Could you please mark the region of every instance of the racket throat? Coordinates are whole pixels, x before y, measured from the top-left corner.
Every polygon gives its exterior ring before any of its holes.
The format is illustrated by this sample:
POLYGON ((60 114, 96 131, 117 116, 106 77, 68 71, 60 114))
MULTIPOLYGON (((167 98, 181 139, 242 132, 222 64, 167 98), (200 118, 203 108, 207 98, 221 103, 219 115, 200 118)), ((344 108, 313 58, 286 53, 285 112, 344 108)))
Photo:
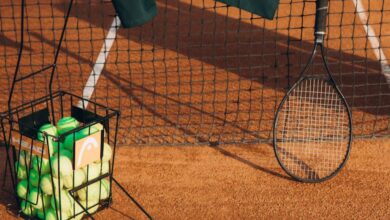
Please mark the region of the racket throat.
POLYGON ((325 32, 315 32, 315 44, 318 45, 323 45, 325 37, 325 32))

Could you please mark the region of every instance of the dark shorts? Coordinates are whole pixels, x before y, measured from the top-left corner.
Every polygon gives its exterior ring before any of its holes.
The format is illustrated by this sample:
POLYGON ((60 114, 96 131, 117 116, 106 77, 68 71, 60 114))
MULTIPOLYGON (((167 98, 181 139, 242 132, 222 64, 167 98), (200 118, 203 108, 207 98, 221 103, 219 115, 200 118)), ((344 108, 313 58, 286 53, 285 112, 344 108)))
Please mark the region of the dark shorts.
POLYGON ((225 4, 233 6, 253 13, 259 15, 268 19, 273 19, 275 12, 278 7, 279 3, 279 0, 217 0, 217 1, 225 3, 225 4))
POLYGON ((129 28, 141 25, 151 20, 157 13, 157 9, 155 0, 113 0, 113 4, 116 11, 120 19, 122 24, 124 28, 129 28))

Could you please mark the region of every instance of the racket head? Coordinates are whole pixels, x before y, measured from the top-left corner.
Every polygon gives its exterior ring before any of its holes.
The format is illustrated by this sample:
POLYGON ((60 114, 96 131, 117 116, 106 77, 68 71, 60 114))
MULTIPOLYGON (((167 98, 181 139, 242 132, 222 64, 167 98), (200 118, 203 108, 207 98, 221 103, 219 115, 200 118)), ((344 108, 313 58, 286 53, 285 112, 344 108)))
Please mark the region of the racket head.
POLYGON ((280 165, 286 173, 295 179, 302 182, 321 182, 329 179, 335 176, 343 167, 348 159, 350 151, 352 139, 352 119, 350 110, 346 101, 334 82, 332 78, 327 78, 316 76, 306 76, 300 78, 288 92, 280 104, 275 117, 273 132, 273 144, 276 157, 280 165))

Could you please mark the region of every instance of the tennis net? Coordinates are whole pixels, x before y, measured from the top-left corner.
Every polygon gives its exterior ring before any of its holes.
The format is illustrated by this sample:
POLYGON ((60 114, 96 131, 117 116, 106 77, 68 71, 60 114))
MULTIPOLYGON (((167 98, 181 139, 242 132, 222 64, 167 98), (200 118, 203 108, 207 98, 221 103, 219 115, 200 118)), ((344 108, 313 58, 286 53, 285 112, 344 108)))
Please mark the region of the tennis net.
MULTIPOLYGON (((118 140, 121 145, 188 145, 208 143, 246 143, 269 142, 272 136, 272 125, 276 109, 285 92, 295 81, 310 55, 313 45, 315 1, 293 0, 282 0, 274 20, 267 20, 239 9, 211 0, 157 0, 158 16, 143 26, 130 29, 121 28, 110 1, 94 0, 74 0, 64 41, 60 50, 53 87, 89 97, 122 112, 118 140)), ((390 137, 390 1, 390 0, 331 0, 328 21, 328 33, 325 46, 331 70, 352 108, 355 137, 390 137)), ((24 49, 20 67, 21 76, 40 69, 52 62, 69 2, 68 0, 27 0, 26 7, 24 49)), ((16 65, 20 43, 21 0, 1 0, 0 7, 0 111, 7 111, 7 99, 16 65)), ((42 74, 18 85, 14 99, 15 105, 47 94, 48 75, 42 74)))

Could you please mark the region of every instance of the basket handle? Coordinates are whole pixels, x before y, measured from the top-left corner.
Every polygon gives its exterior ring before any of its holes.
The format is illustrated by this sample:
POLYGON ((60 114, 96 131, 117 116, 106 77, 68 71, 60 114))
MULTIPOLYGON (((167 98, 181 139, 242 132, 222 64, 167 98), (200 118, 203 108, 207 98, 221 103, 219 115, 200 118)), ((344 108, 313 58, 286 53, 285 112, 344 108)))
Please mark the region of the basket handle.
POLYGON ((23 55, 24 41, 24 24, 25 16, 26 0, 21 0, 21 26, 20 45, 18 54, 18 58, 10 91, 8 99, 8 113, 11 120, 12 116, 12 98, 14 95, 15 85, 19 82, 34 76, 47 70, 51 69, 50 73, 49 90, 50 99, 52 112, 52 117, 54 117, 53 100, 53 94, 52 87, 54 75, 57 66, 57 62, 59 54, 64 37, 68 22, 69 17, 74 0, 70 0, 68 9, 66 13, 63 27, 61 33, 57 48, 56 49, 53 63, 47 66, 46 66, 39 70, 28 74, 26 76, 18 77, 22 55, 23 55))

